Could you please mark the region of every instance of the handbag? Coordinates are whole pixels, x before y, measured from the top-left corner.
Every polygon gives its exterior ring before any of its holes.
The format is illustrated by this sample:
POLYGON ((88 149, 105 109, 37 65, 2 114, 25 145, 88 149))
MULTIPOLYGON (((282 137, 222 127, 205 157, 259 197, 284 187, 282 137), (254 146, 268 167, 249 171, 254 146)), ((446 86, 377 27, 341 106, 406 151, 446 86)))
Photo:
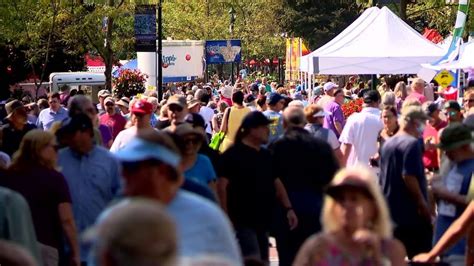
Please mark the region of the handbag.
POLYGON ((219 150, 219 148, 223 141, 225 137, 225 133, 223 132, 219 132, 213 135, 209 144, 209 147, 215 150, 219 150))

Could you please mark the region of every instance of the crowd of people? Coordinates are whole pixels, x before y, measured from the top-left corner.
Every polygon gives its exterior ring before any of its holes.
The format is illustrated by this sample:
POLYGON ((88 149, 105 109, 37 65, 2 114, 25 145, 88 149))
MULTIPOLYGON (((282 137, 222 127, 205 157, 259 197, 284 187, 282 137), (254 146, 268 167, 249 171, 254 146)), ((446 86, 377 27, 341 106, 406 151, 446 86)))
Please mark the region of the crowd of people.
POLYGON ((275 237, 280 265, 405 265, 408 261, 433 262, 438 260, 449 265, 472 265, 474 260, 471 224, 473 220, 474 174, 474 88, 466 87, 462 104, 444 98, 418 77, 409 86, 401 80, 393 89, 384 83, 377 89, 371 89, 353 76, 344 87, 330 80, 316 85, 310 92, 304 84, 286 86, 258 79, 249 84, 238 79, 236 83, 222 82, 176 84, 166 90, 162 102, 153 90, 131 97, 117 97, 106 90, 99 91, 97 104, 81 92, 64 89, 36 102, 11 99, 5 103, 6 115, 0 133, 0 265, 138 265, 269 265, 269 236, 275 237), (362 111, 348 114, 342 108, 349 101, 363 101, 362 111))

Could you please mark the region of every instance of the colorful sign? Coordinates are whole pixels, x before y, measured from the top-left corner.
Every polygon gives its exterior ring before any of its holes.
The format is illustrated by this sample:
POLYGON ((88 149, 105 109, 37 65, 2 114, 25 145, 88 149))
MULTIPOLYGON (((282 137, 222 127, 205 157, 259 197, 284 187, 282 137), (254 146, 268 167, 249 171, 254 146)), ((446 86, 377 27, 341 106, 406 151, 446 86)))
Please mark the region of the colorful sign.
POLYGON ((453 74, 449 71, 445 70, 441 70, 434 78, 434 80, 438 83, 441 88, 446 88, 452 84, 455 80, 455 78, 453 74))
POLYGON ((191 81, 199 77, 203 77, 204 67, 204 51, 203 42, 197 41, 163 41, 163 53, 162 57, 163 67, 163 82, 180 82, 191 81))
POLYGON ((286 38, 286 51, 285 80, 300 80, 300 74, 299 70, 300 62, 300 57, 310 53, 309 49, 304 45, 301 38, 286 38))
POLYGON ((156 52, 156 5, 140 5, 136 7, 135 12, 134 31, 135 29, 135 47, 137 52, 156 52))
POLYGON ((216 64, 235 63, 239 63, 241 60, 241 40, 213 40, 211 41, 206 41, 205 47, 206 53, 206 64, 216 64))

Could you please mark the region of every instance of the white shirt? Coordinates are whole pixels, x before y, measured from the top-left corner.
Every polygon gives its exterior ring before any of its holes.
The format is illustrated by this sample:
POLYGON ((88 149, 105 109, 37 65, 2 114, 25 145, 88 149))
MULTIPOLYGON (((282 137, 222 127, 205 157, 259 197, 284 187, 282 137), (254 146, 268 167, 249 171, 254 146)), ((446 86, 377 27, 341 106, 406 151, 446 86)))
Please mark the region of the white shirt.
POLYGON ((117 136, 114 141, 110 149, 110 152, 114 153, 120 150, 134 138, 137 134, 137 126, 133 126, 129 128, 121 131, 117 136))
POLYGON ((214 111, 212 108, 205 106, 204 106, 200 108, 200 110, 199 114, 203 117, 205 122, 206 122, 206 133, 211 134, 212 134, 211 123, 212 119, 214 115, 214 111))
POLYGON ((360 113, 355 113, 350 116, 347 121, 340 136, 339 141, 346 144, 351 144, 352 148, 347 161, 347 166, 352 166, 358 164, 362 164, 366 166, 369 164, 369 159, 377 153, 377 140, 379 133, 383 128, 383 125, 380 116, 380 109, 369 107, 364 107, 360 113))

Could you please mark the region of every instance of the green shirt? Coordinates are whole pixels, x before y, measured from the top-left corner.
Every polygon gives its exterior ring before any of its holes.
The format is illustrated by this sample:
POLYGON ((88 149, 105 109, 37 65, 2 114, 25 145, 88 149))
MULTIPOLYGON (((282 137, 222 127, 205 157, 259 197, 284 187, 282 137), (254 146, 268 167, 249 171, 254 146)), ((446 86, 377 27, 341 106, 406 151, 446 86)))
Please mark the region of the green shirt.
POLYGON ((30 211, 28 204, 24 198, 19 194, 9 189, 0 186, 0 239, 3 239, 14 242, 29 251, 39 265, 41 265, 40 255, 38 245, 30 211))

